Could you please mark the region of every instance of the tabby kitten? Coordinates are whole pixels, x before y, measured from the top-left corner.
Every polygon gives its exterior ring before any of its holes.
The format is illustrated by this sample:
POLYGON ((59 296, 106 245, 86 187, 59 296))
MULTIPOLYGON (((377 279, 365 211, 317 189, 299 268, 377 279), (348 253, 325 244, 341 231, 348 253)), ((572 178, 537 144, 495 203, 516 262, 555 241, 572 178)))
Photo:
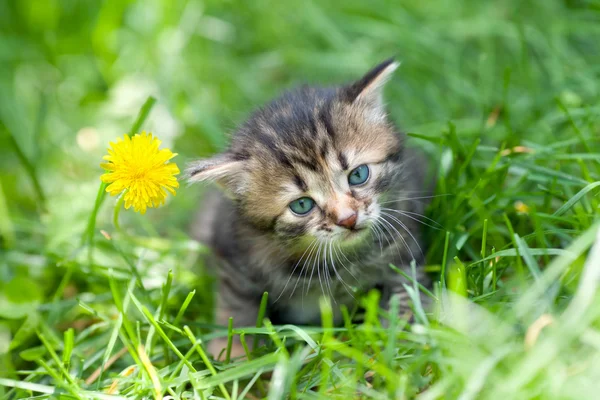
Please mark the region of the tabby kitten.
MULTIPOLYGON (((407 281, 389 267, 390 262, 406 270, 413 258, 419 266, 424 261, 419 242, 419 217, 423 212, 424 169, 426 163, 404 145, 404 138, 389 120, 382 99, 382 88, 399 64, 388 59, 353 84, 335 88, 303 87, 287 93, 253 114, 234 134, 229 148, 222 154, 192 163, 187 171, 190 182, 214 180, 222 187, 224 194, 215 194, 205 203, 196 227, 197 238, 212 248, 219 260, 219 288, 217 302, 217 323, 225 325, 231 316, 236 326, 253 326, 256 321, 261 295, 269 291, 268 315, 274 323, 320 324, 319 297, 326 296, 335 307, 344 304, 351 308, 357 293, 374 288, 381 289, 383 306, 394 296, 398 296, 404 311, 409 309, 409 297, 403 286, 407 281)), ((210 348, 215 354, 224 347, 224 342, 215 341, 210 348)), ((429 283, 422 270, 418 269, 418 279, 425 284, 429 283)), ((340 323, 340 313, 336 311, 335 320, 340 323)), ((243 353, 238 345, 233 352, 243 353)))

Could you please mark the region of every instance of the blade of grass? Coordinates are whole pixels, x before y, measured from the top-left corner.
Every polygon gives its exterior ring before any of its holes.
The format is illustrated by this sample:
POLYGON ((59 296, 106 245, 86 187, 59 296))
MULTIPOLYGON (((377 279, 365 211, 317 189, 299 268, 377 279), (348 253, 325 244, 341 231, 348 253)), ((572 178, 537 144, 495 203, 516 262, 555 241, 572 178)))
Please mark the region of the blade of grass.
MULTIPOLYGON (((483 223, 482 238, 481 248, 480 253, 481 258, 484 259, 486 256, 487 232, 488 234, 488 219, 486 218, 483 223)), ((484 261, 482 262, 480 268, 480 284, 479 288, 480 294, 483 294, 485 289, 484 287, 485 275, 485 270, 486 270, 484 261)))
POLYGON ((173 325, 176 326, 178 325, 186 310, 194 296, 196 292, 196 290, 192 290, 186 297, 186 298, 182 304, 173 322, 173 325))
MULTIPOLYGON (((264 292, 262 296, 259 308, 256 324, 256 328, 260 328, 262 326, 264 318, 266 314, 267 305, 268 299, 268 292, 264 292)), ((258 337, 256 334, 253 339, 253 345, 252 350, 256 349, 258 345, 258 337)))
POLYGON ((38 337, 42 343, 49 353, 52 359, 61 372, 68 385, 74 388, 78 386, 76 384, 69 372, 58 356, 53 347, 43 333, 37 332, 38 337))
MULTIPOLYGON (((333 310, 330 301, 324 297, 321 297, 319 303, 321 314, 322 326, 324 330, 321 341, 326 344, 332 336, 331 329, 333 329, 333 310)), ((319 391, 320 396, 325 396, 331 372, 329 363, 322 363, 319 391)), ((332 352, 331 348, 327 346, 322 353, 322 357, 328 360, 332 360, 332 352)))
POLYGON ((227 344, 226 353, 225 364, 229 364, 231 355, 231 351, 233 342, 233 317, 230 317, 228 321, 228 325, 227 344))
MULTIPOLYGON (((153 316, 147 308, 139 302, 139 301, 131 291, 129 291, 129 295, 131 299, 136 307, 145 317, 148 322, 154 327, 161 338, 166 342, 169 347, 181 360, 185 359, 184 355, 180 351, 174 344, 156 321, 153 316)), ((185 362, 189 369, 194 369, 190 362, 185 362)))
MULTIPOLYGON (((183 327, 183 330, 195 349, 198 353, 207 368, 213 376, 217 376, 217 372, 212 364, 209 359, 201 344, 201 342, 197 341, 190 328, 187 325, 183 327)), ((219 383, 218 386, 221 392, 226 399, 229 400, 231 399, 230 395, 223 384, 224 383, 219 383)))
POLYGON ((332 350, 344 356, 352 359, 366 368, 371 369, 386 379, 389 386, 394 390, 397 382, 397 375, 384 364, 372 359, 366 354, 355 348, 353 348, 331 337, 325 345, 332 348, 332 350))
POLYGON ((46 196, 38 178, 36 168, 31 162, 22 150, 12 133, 4 124, 0 124, 0 129, 5 132, 9 142, 20 162, 23 166, 28 176, 32 183, 38 202, 38 206, 42 212, 46 212, 46 196))
POLYGON ((586 186, 582 189, 576 194, 572 197, 562 206, 551 215, 556 216, 562 216, 587 194, 594 189, 600 185, 600 181, 594 182, 586 186))
POLYGON ((596 233, 596 237, 594 243, 585 263, 578 287, 574 297, 567 308, 564 312, 563 316, 566 326, 574 326, 578 324, 580 320, 592 304, 598 293, 598 286, 600 282, 600 226, 597 226, 596 233))
POLYGON ((64 333, 63 338, 64 336, 63 343, 63 357, 62 361, 64 365, 66 370, 68 371, 70 367, 71 356, 73 351, 74 345, 74 329, 69 327, 64 333))
POLYGON ((444 248, 443 256, 442 261, 440 278, 441 280, 441 285, 444 290, 447 287, 446 282, 446 277, 447 259, 448 255, 449 243, 450 232, 446 231, 445 237, 444 248))
POLYGON ((600 226, 600 222, 596 222, 593 226, 588 229, 571 244, 566 251, 557 257, 545 268, 544 272, 537 281, 534 282, 515 304, 514 308, 518 317, 523 317, 538 305, 538 299, 547 291, 549 287, 557 282, 557 280, 571 264, 575 260, 591 246, 596 237, 596 233, 600 226))
MULTIPOLYGON (((173 279, 173 274, 172 270, 169 270, 166 281, 162 288, 161 295, 161 301, 159 309, 158 321, 163 321, 170 293, 173 279)), ((165 343, 163 349, 163 353, 165 360, 165 364, 171 364, 170 354, 168 348, 165 343)))
POLYGON ((417 285, 421 292, 425 293, 426 295, 436 301, 438 301, 438 298, 428 289, 423 285, 417 281, 411 276, 405 272, 398 268, 392 264, 388 264, 389 267, 394 271, 401 275, 412 283, 417 285))
MULTIPOLYGON (((520 253, 515 249, 508 249, 495 252, 493 249, 491 254, 483 259, 473 262, 467 265, 467 268, 470 268, 479 264, 480 263, 504 257, 520 257, 520 253)), ((530 255, 535 256, 542 256, 546 255, 553 256, 558 256, 565 255, 569 253, 568 249, 551 248, 547 249, 534 248, 530 248, 529 251, 530 255)))
POLYGON ((45 361, 41 359, 37 359, 36 361, 54 380, 57 385, 63 387, 67 391, 71 393, 76 399, 82 399, 77 390, 77 386, 67 381, 67 382, 63 381, 60 375, 48 365, 45 361))
POLYGON ((519 252, 526 264, 530 272, 535 279, 539 279, 541 272, 538 264, 534 258, 532 253, 524 240, 516 233, 514 236, 515 241, 517 244, 519 252))
POLYGON ((8 249, 12 248, 15 244, 16 238, 13 224, 11 220, 10 214, 6 200, 6 197, 3 188, 1 180, 0 183, 0 236, 3 240, 2 248, 8 249))
POLYGON ((260 369, 264 369, 264 371, 271 371, 279 359, 279 353, 271 353, 261 357, 244 363, 238 364, 234 367, 210 377, 206 378, 196 378, 197 382, 197 386, 201 389, 206 389, 238 379, 241 379, 254 374, 260 369))
POLYGON ((523 272, 523 266, 519 249, 514 230, 511 222, 506 213, 504 213, 503 216, 506 225, 509 231, 510 238, 517 253, 516 261, 517 263, 517 273, 520 279, 522 279, 524 275, 523 272))
MULTIPOLYGON (((40 384, 29 382, 22 381, 18 381, 10 379, 0 378, 0 385, 8 387, 12 387, 39 393, 49 394, 51 395, 57 393, 56 387, 40 384)), ((82 391, 81 394, 87 398, 91 399, 106 400, 127 400, 127 397, 112 395, 89 391, 82 391)))

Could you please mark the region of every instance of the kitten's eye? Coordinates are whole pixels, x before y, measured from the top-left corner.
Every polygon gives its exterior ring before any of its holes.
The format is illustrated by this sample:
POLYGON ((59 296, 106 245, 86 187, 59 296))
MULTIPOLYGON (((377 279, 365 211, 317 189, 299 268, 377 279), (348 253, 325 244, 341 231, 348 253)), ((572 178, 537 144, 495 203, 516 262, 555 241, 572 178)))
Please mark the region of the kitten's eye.
POLYGON ((348 181, 350 185, 360 185, 364 183, 368 180, 370 173, 368 165, 363 164, 352 170, 348 176, 348 181))
POLYGON ((315 204, 314 200, 308 197, 303 197, 293 201, 288 205, 291 211, 300 216, 305 215, 313 209, 315 204))

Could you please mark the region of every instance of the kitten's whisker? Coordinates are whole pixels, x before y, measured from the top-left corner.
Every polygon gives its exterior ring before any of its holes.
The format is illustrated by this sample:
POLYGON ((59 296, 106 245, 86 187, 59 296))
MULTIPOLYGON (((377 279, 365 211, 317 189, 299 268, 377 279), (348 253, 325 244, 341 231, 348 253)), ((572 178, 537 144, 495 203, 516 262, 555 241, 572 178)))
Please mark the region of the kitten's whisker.
POLYGON ((381 233, 381 236, 385 239, 388 244, 388 247, 392 247, 391 243, 386 232, 391 235, 390 231, 378 220, 382 217, 377 217, 374 219, 375 224, 374 224, 381 233))
MULTIPOLYGON (((327 265, 327 253, 328 241, 325 241, 322 253, 323 257, 322 268, 322 275, 324 282, 325 293, 326 291, 327 293, 328 283, 327 274, 328 270, 327 265)), ((324 292, 324 296, 326 295, 324 292)))
POLYGON ((414 212, 403 210, 396 210, 398 211, 405 214, 413 215, 419 217, 421 217, 426 220, 438 226, 439 228, 444 229, 443 225, 442 225, 433 219, 426 216, 422 214, 414 212))
POLYGON ((404 197, 382 202, 378 202, 380 205, 392 203, 397 202, 415 200, 430 199, 439 197, 452 196, 454 195, 452 194, 447 193, 449 194, 443 194, 427 196, 411 197, 404 197))
MULTIPOLYGON (((332 281, 329 269, 326 262, 325 266, 327 275, 327 281, 328 283, 330 296, 333 300, 336 305, 337 303, 335 297, 332 292, 331 285, 331 281, 332 281)), ((334 261, 331 252, 332 242, 331 238, 328 242, 329 252, 330 258, 332 263, 332 267, 337 275, 337 271, 335 269, 334 261)), ((324 250, 326 251, 325 256, 325 260, 327 260, 327 248, 324 250)))
MULTIPOLYGON (((381 226, 381 225, 382 224, 377 221, 375 221, 375 226, 381 238, 380 241, 380 247, 383 246, 383 240, 381 239, 385 239, 388 243, 389 241, 389 239, 387 238, 385 233, 381 226)), ((388 245, 389 247, 389 244, 388 245)))
POLYGON ((398 218, 393 215, 383 212, 382 211, 382 215, 387 216, 391 218, 400 225, 400 227, 404 229, 409 235, 413 240, 419 249, 420 253, 424 258, 424 254, 418 242, 408 227, 398 218))
POLYGON ((385 210, 391 212, 395 212, 401 215, 420 223, 433 229, 439 230, 443 230, 444 229, 442 225, 438 223, 434 220, 423 215, 422 214, 399 210, 396 210, 388 208, 381 207, 381 210, 385 210), (411 215, 415 215, 423 218, 430 221, 439 226, 433 226, 424 222, 417 218, 411 215))
MULTIPOLYGON (((321 259, 321 253, 324 242, 320 242, 317 252, 315 260, 316 264, 317 273, 323 296, 325 296, 325 294, 323 284, 321 277, 320 267, 321 259)), ((312 277, 314 272, 315 267, 313 264, 313 270, 312 268, 311 276, 308 283, 307 290, 307 294, 310 289, 312 277)))
MULTIPOLYGON (((382 214, 391 218, 399 224, 409 235, 413 240, 417 246, 421 255, 423 258, 425 257, 421 247, 418 241, 417 240, 404 223, 394 216, 390 214, 383 212, 382 213, 382 214)), ((407 244, 405 240, 403 239, 404 243, 406 244, 407 248, 413 257, 414 260, 415 258, 407 244)))
POLYGON ((334 256, 335 254, 335 257, 341 265, 345 268, 345 267, 336 250, 335 244, 333 240, 331 240, 330 245, 330 258, 332 262, 332 267, 336 276, 345 288, 347 285, 345 281, 344 281, 342 276, 339 273, 335 265, 334 256))
MULTIPOLYGON (((396 209, 381 207, 381 210, 384 210, 398 213, 408 217, 409 215, 422 218, 434 224, 438 227, 443 229, 443 226, 439 223, 431 218, 428 217, 423 214, 418 213, 410 211, 408 211, 400 209, 396 209)), ((413 217, 414 220, 424 224, 424 222, 419 219, 414 219, 413 217)))
MULTIPOLYGON (((345 289, 352 298, 355 299, 355 298, 351 290, 352 288, 344 281, 342 277, 338 272, 334 264, 333 266, 334 270, 340 281, 345 289)), ((338 247, 332 246, 334 252, 340 263, 341 263, 343 268, 347 270, 354 278, 354 275, 346 267, 343 262, 339 257, 338 250, 339 248, 339 252, 343 252, 342 251, 340 246, 338 242, 338 247)))
MULTIPOLYGON (((316 237, 309 245, 302 254, 302 255, 295 265, 282 291, 275 301, 275 303, 278 301, 285 291, 294 273, 304 258, 309 251, 308 258, 312 252, 311 248, 313 251, 317 241, 316 237)), ((302 267, 293 289, 289 297, 290 298, 292 297, 295 291, 303 271, 306 264, 306 259, 302 267)))
POLYGON ((321 242, 318 239, 317 243, 319 244, 315 248, 316 250, 314 254, 311 258, 312 262, 309 264, 311 265, 310 269, 311 271, 307 287, 306 286, 306 277, 308 277, 308 269, 307 267, 305 279, 303 283, 303 286, 304 284, 306 288, 304 291, 305 294, 307 294, 309 290, 311 281, 312 281, 312 276, 313 276, 316 259, 321 242))
MULTIPOLYGON (((359 282, 358 278, 354 275, 350 269, 348 269, 339 257, 338 254, 337 250, 336 252, 336 256, 338 257, 338 262, 339 260, 342 265, 342 266, 352 277, 357 283, 359 282)), ((341 254, 345 259, 348 263, 352 264, 352 263, 347 257, 344 253, 342 249, 340 244, 338 243, 337 249, 339 250, 339 254, 341 254)))
POLYGON ((322 265, 321 263, 318 265, 322 266, 322 276, 324 283, 323 285, 324 289, 324 294, 323 292, 324 297, 328 296, 326 294, 328 286, 329 280, 328 281, 327 254, 327 242, 325 242, 323 247, 322 254, 323 258, 322 259, 322 265))
POLYGON ((303 301, 305 293, 308 293, 310 287, 306 288, 306 280, 308 277, 309 270, 309 266, 312 265, 311 272, 311 279, 312 277, 312 273, 314 270, 314 260, 316 256, 317 252, 316 251, 320 243, 318 239, 316 239, 316 244, 311 251, 308 257, 305 261, 305 265, 304 265, 299 278, 302 278, 303 282, 302 298, 302 305, 304 304, 303 301))
POLYGON ((401 190, 401 193, 410 194, 424 194, 431 193, 431 190, 401 190))
MULTIPOLYGON (((334 283, 335 286, 335 283, 331 276, 331 271, 329 267, 329 263, 327 260, 327 252, 328 254, 327 248, 331 248, 331 239, 329 239, 326 246, 325 247, 325 263, 323 266, 323 275, 325 275, 325 281, 329 290, 329 295, 333 300, 333 302, 337 304, 331 288, 331 284, 334 283)), ((333 259, 331 259, 331 262, 333 262, 333 259)), ((329 253, 330 256, 332 254, 330 253, 329 253)))
POLYGON ((404 263, 402 255, 394 234, 393 234, 392 230, 394 231, 395 231, 398 236, 403 242, 405 246, 409 251, 411 254, 411 256, 414 260, 414 256, 412 256, 412 252, 411 252, 409 247, 404 239, 397 229, 388 221, 382 216, 379 216, 378 219, 382 222, 383 222, 388 225, 381 224, 381 227, 385 229, 390 235, 393 241, 396 248, 396 250, 400 259, 402 263, 404 263), (388 227, 388 226, 392 228, 391 231, 388 227))
MULTIPOLYGON (((381 214, 384 218, 382 220, 392 227, 393 230, 397 233, 398 237, 402 242, 412 258, 412 259, 416 260, 416 258, 413 253, 410 247, 406 241, 403 236, 391 222, 386 220, 385 218, 386 216, 391 218, 396 222, 400 224, 402 224, 398 219, 393 216, 382 211, 381 214)), ((411 233, 407 231, 409 234, 411 233)))
POLYGON ((380 231, 378 226, 377 225, 376 220, 372 219, 369 219, 373 222, 370 227, 371 228, 370 230, 376 237, 379 243, 380 251, 381 256, 383 253, 383 245, 382 243, 380 231))

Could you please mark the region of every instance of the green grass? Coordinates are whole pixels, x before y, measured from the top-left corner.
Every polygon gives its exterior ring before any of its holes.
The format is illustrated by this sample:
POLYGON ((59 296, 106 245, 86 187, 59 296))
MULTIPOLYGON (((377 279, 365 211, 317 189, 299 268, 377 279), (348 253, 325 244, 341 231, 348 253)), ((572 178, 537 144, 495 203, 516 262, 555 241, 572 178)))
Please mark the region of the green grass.
POLYGON ((600 217, 600 4, 597 0, 412 1, 236 2, 180 0, 82 2, 55 0, 0 2, 0 396, 7 398, 120 398, 273 399, 386 398, 409 399, 595 399, 600 383, 600 217), (167 205, 141 216, 127 210, 120 213, 120 230, 113 223, 114 198, 98 196, 101 158, 109 142, 124 133, 151 130, 176 153, 179 166, 196 157, 212 154, 225 146, 228 133, 257 105, 299 82, 331 83, 351 80, 393 53, 403 63, 385 93, 394 119, 429 156, 438 181, 426 228, 428 268, 436 278, 433 316, 417 307, 414 326, 390 313, 389 329, 380 327, 376 292, 364 298, 365 322, 332 329, 330 309, 323 304, 323 327, 272 326, 266 319, 253 327, 231 330, 213 325, 213 280, 201 260, 206 250, 187 236, 188 225, 203 188, 183 186, 167 205), (241 335, 250 348, 257 334, 265 343, 243 360, 215 361, 206 354, 205 343, 215 336, 241 335))

